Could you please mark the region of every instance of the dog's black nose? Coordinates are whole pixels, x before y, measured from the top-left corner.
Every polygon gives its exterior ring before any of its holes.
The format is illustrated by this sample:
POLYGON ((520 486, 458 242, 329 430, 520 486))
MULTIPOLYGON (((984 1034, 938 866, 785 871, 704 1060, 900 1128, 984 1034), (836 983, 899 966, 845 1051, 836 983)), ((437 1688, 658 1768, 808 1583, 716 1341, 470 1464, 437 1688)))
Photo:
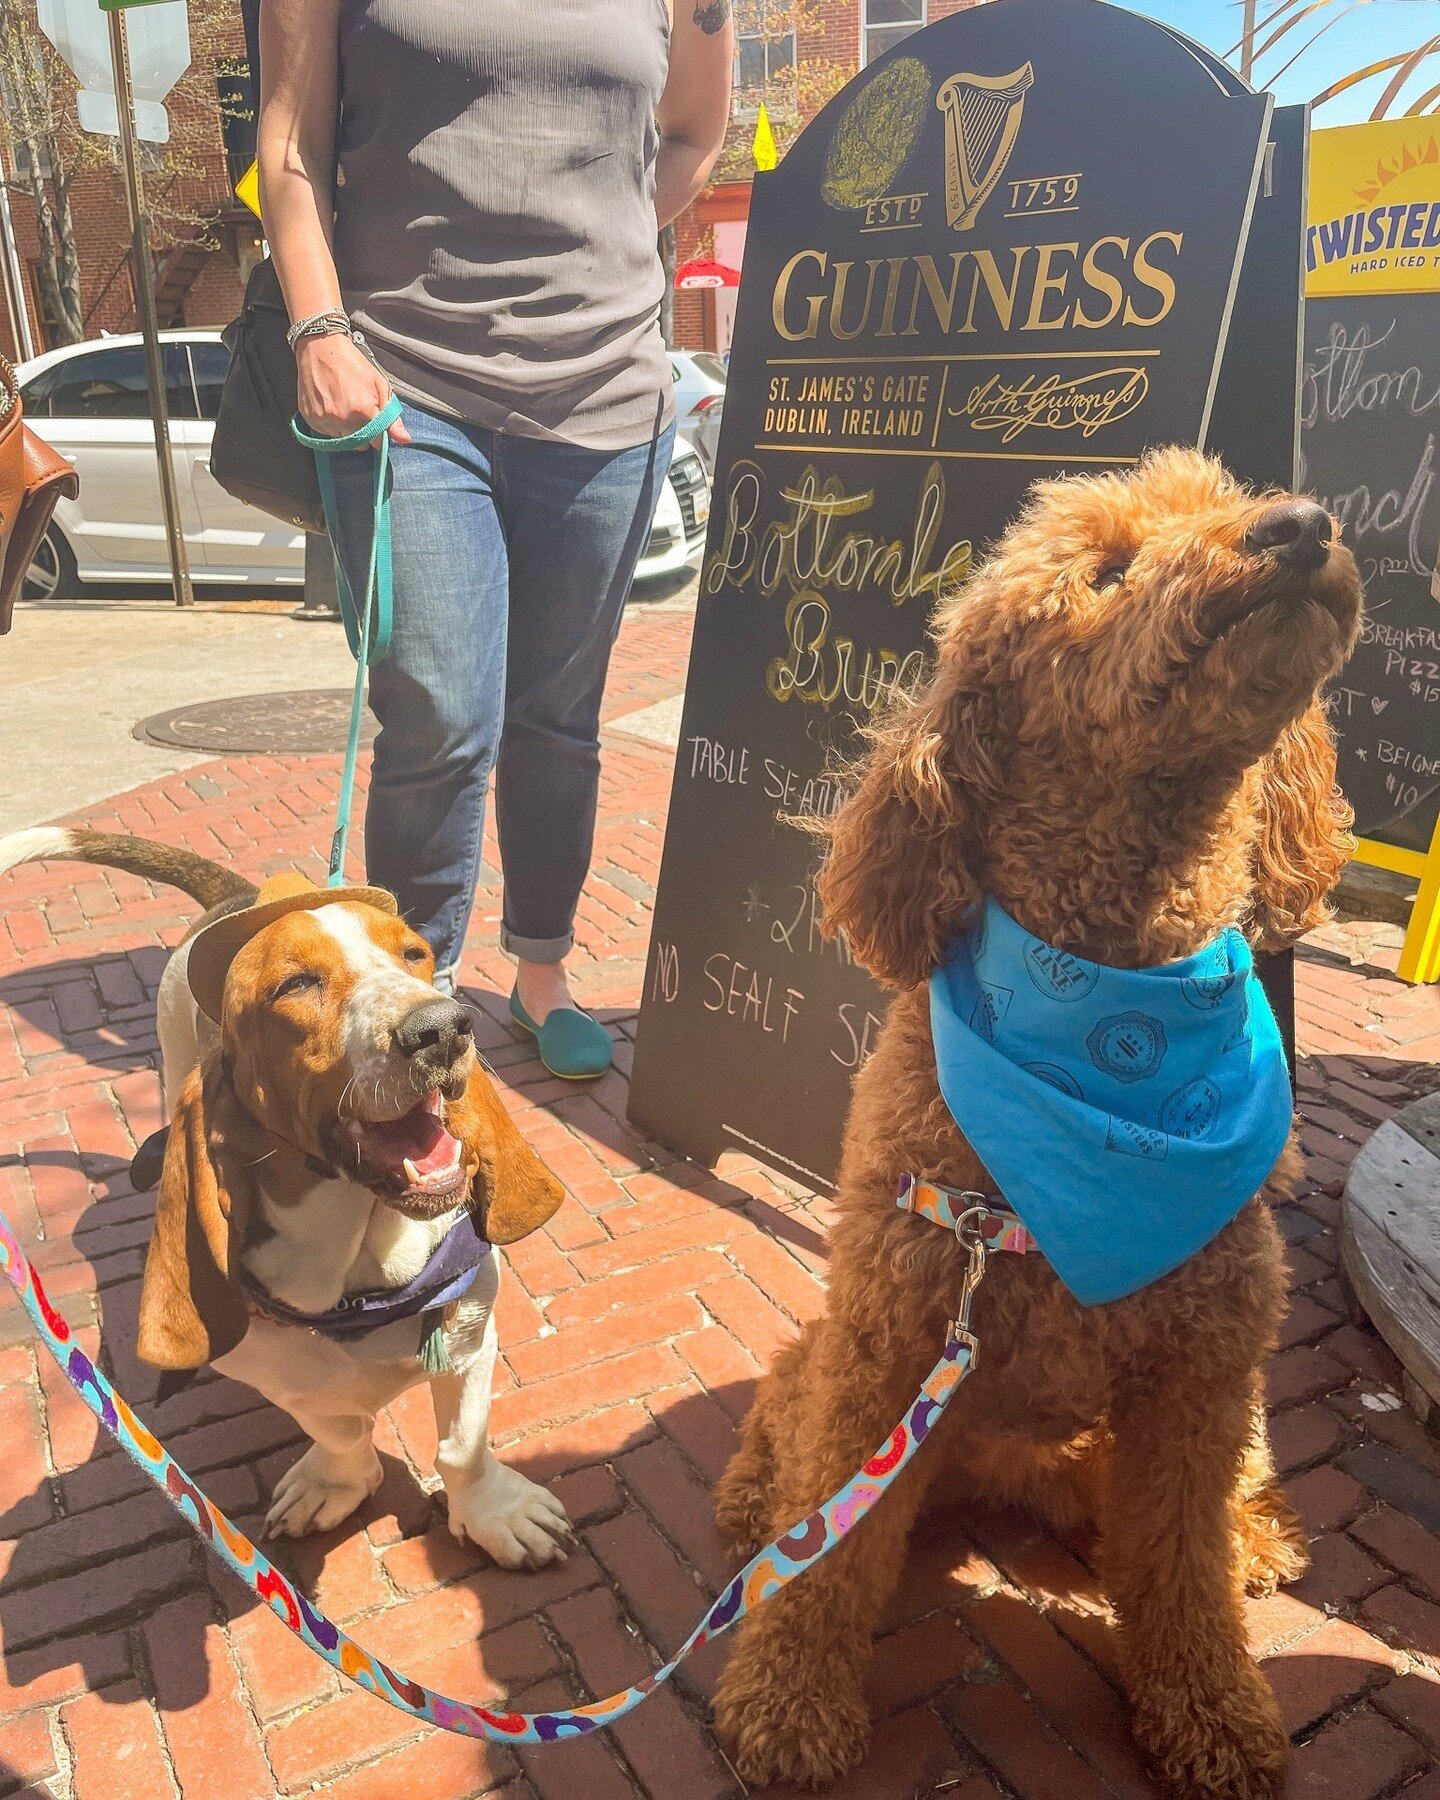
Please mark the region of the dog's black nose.
POLYGON ((451 1065, 464 1053, 474 1033, 469 1012, 453 998, 438 997, 416 1007, 394 1029, 394 1039, 397 1047, 407 1058, 428 1052, 438 1064, 451 1065))
POLYGON ((1297 569, 1313 572, 1323 566, 1329 558, 1332 533, 1331 518, 1323 507, 1310 500, 1293 500, 1268 508, 1254 523, 1247 534, 1246 545, 1251 551, 1273 551, 1280 560, 1297 569))

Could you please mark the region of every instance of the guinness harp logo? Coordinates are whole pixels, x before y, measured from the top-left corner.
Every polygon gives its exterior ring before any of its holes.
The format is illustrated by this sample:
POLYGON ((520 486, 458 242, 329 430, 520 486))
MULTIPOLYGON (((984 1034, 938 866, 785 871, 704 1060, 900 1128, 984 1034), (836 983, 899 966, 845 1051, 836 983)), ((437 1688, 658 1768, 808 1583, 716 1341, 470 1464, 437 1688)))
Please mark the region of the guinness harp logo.
POLYGON ((1025 95, 1034 83, 1033 65, 1029 61, 1009 75, 990 77, 968 74, 953 75, 940 88, 935 104, 946 116, 946 201, 949 224, 958 231, 970 229, 1002 175, 1013 150, 1021 122, 1025 95))

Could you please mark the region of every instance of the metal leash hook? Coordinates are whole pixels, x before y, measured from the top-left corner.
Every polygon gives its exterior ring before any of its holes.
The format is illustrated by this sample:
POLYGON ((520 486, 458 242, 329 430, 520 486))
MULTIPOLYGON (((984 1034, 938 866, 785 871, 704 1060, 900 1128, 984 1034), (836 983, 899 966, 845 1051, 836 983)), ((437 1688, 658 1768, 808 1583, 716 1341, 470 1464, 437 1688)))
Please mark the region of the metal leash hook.
POLYGON ((988 1252, 982 1229, 983 1222, 991 1216, 990 1209, 982 1203, 965 1211, 957 1220, 954 1228, 957 1241, 967 1254, 967 1265, 962 1284, 958 1314, 948 1327, 947 1343, 964 1343, 970 1353, 969 1368, 973 1372, 978 1362, 979 1342, 970 1328, 970 1318, 975 1295, 986 1273, 988 1252))

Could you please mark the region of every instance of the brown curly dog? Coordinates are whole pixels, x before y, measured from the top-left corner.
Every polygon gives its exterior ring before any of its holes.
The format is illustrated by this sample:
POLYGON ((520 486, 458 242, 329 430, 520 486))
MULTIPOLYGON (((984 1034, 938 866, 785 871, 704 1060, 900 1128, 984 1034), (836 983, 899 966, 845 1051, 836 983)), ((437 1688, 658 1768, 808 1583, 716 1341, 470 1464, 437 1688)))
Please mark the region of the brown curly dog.
MULTIPOLYGON (((949 1114, 937 1085, 925 982, 987 892, 1031 933, 1099 963, 1138 968, 1183 959, 1235 924, 1261 949, 1286 947, 1319 921, 1352 842, 1316 688, 1342 667, 1357 634, 1362 598, 1355 564, 1314 502, 1248 492, 1198 452, 1167 449, 1129 473, 1045 483, 993 557, 937 619, 938 667, 926 691, 878 730, 859 787, 836 820, 822 890, 830 927, 898 998, 853 1095, 830 1245, 828 1308, 767 1376, 716 1499, 720 1524, 740 1546, 756 1547, 809 1514, 881 1443, 931 1367, 957 1306, 965 1259, 952 1234, 895 1208, 897 1180, 908 1171, 962 1190, 989 1188, 988 1175, 949 1114)), ((1040 1257, 995 1256, 976 1305, 980 1361, 934 1436, 873 1514, 829 1559, 745 1621, 718 1696, 717 1715, 747 1781, 823 1786, 862 1760, 870 1728, 862 1686, 875 1622, 901 1571, 910 1528, 926 1498, 1021 1503, 1059 1531, 1094 1521, 1139 1743, 1160 1777, 1179 1794, 1249 1800, 1279 1791, 1289 1752, 1273 1695, 1246 1650, 1241 1600, 1304 1571, 1305 1541, 1276 1483, 1266 1435, 1261 1372, 1286 1308, 1281 1241, 1262 1195, 1187 1264, 1130 1298, 1082 1310, 1040 1257)), ((1293 1138, 1266 1190, 1289 1192, 1301 1166, 1293 1138)))

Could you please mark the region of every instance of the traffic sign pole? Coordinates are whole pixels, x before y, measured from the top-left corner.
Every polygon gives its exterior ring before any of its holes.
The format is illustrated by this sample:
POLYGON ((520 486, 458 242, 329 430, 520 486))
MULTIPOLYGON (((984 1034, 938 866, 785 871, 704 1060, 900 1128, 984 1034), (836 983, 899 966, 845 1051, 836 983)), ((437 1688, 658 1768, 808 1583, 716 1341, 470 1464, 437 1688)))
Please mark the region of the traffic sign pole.
POLYGON ((123 11, 111 10, 108 21, 119 125, 119 142, 132 231, 132 253, 149 388, 161 493, 176 603, 180 607, 194 605, 194 596, 182 527, 172 453, 164 371, 159 335, 150 242, 150 226, 140 171, 129 62, 123 11))

